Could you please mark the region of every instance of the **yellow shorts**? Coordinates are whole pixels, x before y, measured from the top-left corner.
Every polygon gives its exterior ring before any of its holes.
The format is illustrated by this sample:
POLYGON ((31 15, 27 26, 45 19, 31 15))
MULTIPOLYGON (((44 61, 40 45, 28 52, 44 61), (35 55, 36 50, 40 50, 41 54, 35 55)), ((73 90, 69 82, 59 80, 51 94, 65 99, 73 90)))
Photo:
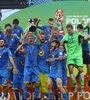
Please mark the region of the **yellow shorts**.
POLYGON ((48 93, 47 85, 48 81, 48 75, 46 74, 42 74, 44 73, 39 72, 40 82, 40 91, 45 92, 43 93, 48 93))

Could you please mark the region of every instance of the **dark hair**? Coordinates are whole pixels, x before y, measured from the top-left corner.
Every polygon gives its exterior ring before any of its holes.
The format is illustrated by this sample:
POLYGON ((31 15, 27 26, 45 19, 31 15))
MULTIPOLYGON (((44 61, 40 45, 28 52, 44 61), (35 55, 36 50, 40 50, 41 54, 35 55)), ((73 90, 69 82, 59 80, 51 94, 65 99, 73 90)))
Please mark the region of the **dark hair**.
POLYGON ((54 42, 58 45, 59 48, 60 44, 60 41, 56 39, 55 39, 51 41, 54 42))
POLYGON ((54 21, 54 19, 52 18, 47 19, 50 21, 54 21))
POLYGON ((46 35, 46 31, 42 30, 40 33, 40 35, 46 35))
POLYGON ((12 27, 10 26, 12 25, 8 23, 6 24, 5 24, 4 28, 6 28, 8 26, 12 27))
POLYGON ((16 17, 13 21, 13 24, 19 24, 19 21, 16 17))
POLYGON ((6 40, 4 38, 0 38, 0 40, 4 40, 5 44, 6 42, 6 40))
POLYGON ((76 26, 78 27, 76 28, 83 29, 83 25, 81 24, 80 24, 76 26))
POLYGON ((73 26, 70 24, 69 23, 66 27, 66 28, 70 28, 73 29, 73 26))

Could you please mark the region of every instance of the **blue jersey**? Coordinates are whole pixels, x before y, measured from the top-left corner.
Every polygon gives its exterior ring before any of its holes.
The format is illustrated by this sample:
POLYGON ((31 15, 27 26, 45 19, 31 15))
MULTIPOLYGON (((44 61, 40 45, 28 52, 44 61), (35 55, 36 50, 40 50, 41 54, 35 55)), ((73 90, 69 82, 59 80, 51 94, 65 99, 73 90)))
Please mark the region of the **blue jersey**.
POLYGON ((24 32, 22 27, 18 26, 17 25, 17 29, 14 29, 13 25, 12 27, 11 25, 12 33, 13 34, 17 34, 18 37, 21 38, 21 34, 23 34, 23 32, 24 32))
POLYGON ((6 69, 7 67, 8 60, 9 56, 12 56, 11 52, 8 48, 4 47, 2 50, 0 47, 0 69, 6 69))
POLYGON ((9 40, 6 35, 4 38, 6 41, 6 47, 8 47, 13 54, 15 52, 17 47, 17 43, 19 42, 20 38, 18 36, 14 37, 13 36, 12 34, 9 40))
POLYGON ((51 27, 49 26, 43 25, 45 26, 41 26, 41 29, 45 31, 46 31, 46 40, 49 40, 51 33, 51 27))
MULTIPOLYGON (((86 39, 85 41, 83 37, 82 40, 83 40, 82 43, 82 50, 85 51, 89 51, 88 45, 88 41, 86 39)), ((82 31, 85 33, 88 35, 88 32, 86 31, 82 31)))
POLYGON ((63 35, 58 34, 58 37, 57 38, 54 36, 53 35, 53 39, 56 39, 60 40, 60 42, 63 38, 63 35))
POLYGON ((3 32, 4 33, 0 33, 0 38, 4 38, 6 34, 3 32))
POLYGON ((65 70, 63 71, 67 70, 66 65, 66 64, 67 54, 63 52, 63 56, 65 56, 66 58, 66 59, 62 59, 62 70, 65 70))
POLYGON ((37 50, 38 52, 36 45, 30 46, 29 44, 26 49, 27 50, 26 57, 26 58, 25 62, 26 60, 25 65, 26 66, 32 67, 37 66, 37 50))
MULTIPOLYGON (((55 78, 60 77, 62 78, 62 60, 58 61, 52 61, 51 64, 51 69, 49 75, 49 77, 55 78)), ((56 50, 51 52, 49 56, 51 58, 57 58, 61 56, 63 56, 63 54, 62 50, 58 49, 56 49, 56 50)))
POLYGON ((38 61, 39 71, 45 74, 49 74, 49 65, 46 61, 47 57, 48 59, 49 54, 49 50, 50 42, 48 41, 42 45, 38 46, 38 61))
POLYGON ((16 66, 19 72, 18 73, 18 74, 23 76, 24 71, 25 59, 25 54, 20 52, 17 52, 15 56, 16 56, 16 66))

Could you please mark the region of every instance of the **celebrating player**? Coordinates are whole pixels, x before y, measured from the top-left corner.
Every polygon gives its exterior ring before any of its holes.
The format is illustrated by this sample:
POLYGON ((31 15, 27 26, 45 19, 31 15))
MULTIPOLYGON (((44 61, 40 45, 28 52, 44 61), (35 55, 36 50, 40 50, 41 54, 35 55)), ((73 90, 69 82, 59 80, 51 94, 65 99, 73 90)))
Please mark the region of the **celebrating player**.
MULTIPOLYGON (((89 50, 88 41, 86 40, 83 39, 85 38, 81 38, 82 42, 81 40, 82 45, 83 57, 83 64, 86 64, 87 68, 87 70, 89 77, 88 86, 90 86, 90 59, 89 50)), ((83 24, 79 24, 77 27, 77 31, 82 33, 83 34, 89 35, 88 34, 88 32, 83 30, 84 29, 82 25, 83 24)))
POLYGON ((13 66, 13 70, 16 74, 17 72, 17 71, 13 58, 10 50, 6 47, 5 46, 5 40, 2 38, 0 38, 0 100, 2 100, 1 86, 1 83, 3 85, 4 93, 4 100, 7 100, 8 92, 8 82, 9 78, 7 66, 8 60, 9 57, 10 59, 10 60, 13 66))
MULTIPOLYGON (((24 71, 25 57, 26 51, 23 46, 24 45, 20 43, 19 42, 18 47, 15 52, 15 57, 16 55, 15 59, 16 57, 16 67, 18 70, 18 74, 13 74, 13 87, 15 90, 15 94, 16 100, 19 100, 19 89, 21 85, 22 89, 24 88, 24 84, 23 80, 24 76, 23 77, 24 71)), ((23 94, 23 92, 21 93, 23 94)), ((23 95, 21 96, 23 97, 23 95)))
MULTIPOLYGON (((19 39, 19 37, 14 34, 13 36, 12 34, 12 30, 10 29, 6 29, 6 34, 4 38, 6 42, 6 48, 7 46, 10 50, 12 54, 14 60, 15 62, 15 53, 14 53, 17 47, 17 44, 18 42, 23 43, 23 41, 19 39)), ((9 73, 9 77, 11 81, 11 83, 10 87, 12 87, 13 83, 13 77, 12 68, 12 64, 9 59, 8 63, 9 73)))
POLYGON ((38 52, 39 50, 38 55, 38 62, 39 70, 40 82, 40 86, 41 90, 44 94, 44 99, 47 99, 48 90, 47 89, 47 85, 49 70, 49 63, 46 62, 47 57, 48 59, 49 54, 49 50, 50 42, 52 41, 53 35, 54 34, 53 31, 54 27, 53 26, 50 38, 47 42, 45 36, 46 38, 46 32, 45 31, 41 31, 39 36, 38 31, 36 34, 40 41, 40 45, 38 47, 38 52))
POLYGON ((80 33, 80 32, 76 34, 77 33, 73 32, 73 26, 70 24, 69 23, 66 27, 68 34, 66 34, 63 38, 62 42, 61 40, 62 44, 65 43, 67 43, 67 49, 68 55, 68 59, 67 63, 69 68, 70 76, 74 85, 74 92, 77 92, 78 87, 76 83, 75 74, 74 76, 73 69, 75 65, 79 71, 80 75, 81 87, 81 92, 84 93, 85 92, 84 89, 84 73, 82 67, 83 69, 83 64, 82 51, 82 47, 80 42, 79 41, 79 37, 84 37, 85 40, 89 39, 90 37, 84 34, 80 33))
POLYGON ((49 18, 48 20, 48 24, 50 25, 46 26, 48 25, 40 26, 38 25, 40 20, 38 20, 37 24, 37 28, 38 28, 45 31, 46 33, 46 40, 49 40, 51 33, 52 27, 54 26, 54 22, 53 18, 49 18))
POLYGON ((23 32, 24 32, 22 27, 18 26, 19 22, 19 20, 17 18, 13 20, 13 26, 11 26, 12 32, 12 34, 17 34, 18 37, 21 38, 21 34, 23 34, 23 32))
MULTIPOLYGON (((62 86, 62 79, 61 81, 62 77, 62 65, 60 63, 62 63, 62 58, 63 54, 62 50, 59 49, 60 42, 59 41, 55 39, 55 41, 54 39, 51 43, 51 47, 53 48, 49 56, 49 57, 50 58, 45 61, 51 62, 51 68, 48 79, 48 88, 49 96, 50 100, 53 100, 53 95, 52 90, 53 84, 56 88, 57 86, 59 90, 63 93, 65 93, 65 91, 62 86), (61 62, 60 61, 61 59, 61 62)), ((66 100, 65 97, 64 99, 66 100)))
POLYGON ((28 39, 29 44, 26 49, 27 53, 26 54, 26 60, 25 61, 27 62, 25 62, 24 77, 24 84, 25 82, 24 86, 25 84, 24 89, 24 100, 26 100, 27 96, 28 87, 30 80, 30 76, 32 78, 31 81, 35 83, 35 100, 38 100, 39 94, 39 85, 38 80, 39 82, 38 78, 39 80, 39 73, 37 63, 37 48, 35 44, 34 43, 35 40, 33 36, 30 36, 28 39))

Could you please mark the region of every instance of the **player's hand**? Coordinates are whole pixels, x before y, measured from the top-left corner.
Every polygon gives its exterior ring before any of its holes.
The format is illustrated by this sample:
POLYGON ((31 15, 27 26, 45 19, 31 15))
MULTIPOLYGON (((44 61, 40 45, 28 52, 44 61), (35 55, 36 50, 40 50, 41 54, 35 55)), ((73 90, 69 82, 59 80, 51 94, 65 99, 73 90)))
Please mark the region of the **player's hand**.
POLYGON ((38 21, 41 21, 41 18, 38 18, 38 21))
POLYGON ((50 58, 45 61, 50 62, 54 61, 54 59, 52 58, 50 58))
POLYGON ((18 72, 17 68, 13 68, 14 75, 15 74, 19 73, 18 72))
POLYGON ((18 34, 13 34, 14 39, 17 35, 18 34))
POLYGON ((87 40, 88 39, 88 35, 85 35, 84 38, 84 40, 87 40))

